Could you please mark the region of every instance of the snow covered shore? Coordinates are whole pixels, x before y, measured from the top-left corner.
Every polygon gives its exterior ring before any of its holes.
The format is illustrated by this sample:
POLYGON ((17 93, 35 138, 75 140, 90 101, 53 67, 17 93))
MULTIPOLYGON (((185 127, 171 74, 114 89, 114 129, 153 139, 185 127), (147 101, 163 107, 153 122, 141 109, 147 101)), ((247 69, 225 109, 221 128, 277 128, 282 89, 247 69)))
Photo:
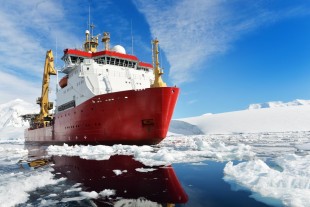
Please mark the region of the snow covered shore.
POLYGON ((246 133, 282 132, 299 131, 310 131, 310 106, 309 101, 303 100, 296 100, 288 103, 276 102, 272 102, 261 104, 253 104, 246 110, 215 114, 207 114, 196 117, 185 118, 183 119, 173 120, 169 131, 176 134, 182 134, 186 131, 186 135, 203 134, 223 134, 246 133))
POLYGON ((28 122, 23 121, 21 117, 20 116, 24 114, 33 113, 35 113, 39 111, 39 109, 37 105, 31 104, 20 99, 16 99, 4 104, 0 104, 0 140, 2 139, 9 140, 24 139, 23 135, 24 133, 24 129, 28 127, 30 127, 29 126, 28 122))

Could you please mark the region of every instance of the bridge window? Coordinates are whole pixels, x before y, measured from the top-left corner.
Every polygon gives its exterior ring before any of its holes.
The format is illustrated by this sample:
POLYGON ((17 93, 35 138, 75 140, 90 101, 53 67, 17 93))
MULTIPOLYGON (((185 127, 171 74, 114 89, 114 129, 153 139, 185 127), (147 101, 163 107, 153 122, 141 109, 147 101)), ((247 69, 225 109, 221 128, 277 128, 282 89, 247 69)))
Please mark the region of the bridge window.
POLYGON ((82 57, 73 56, 69 56, 71 60, 71 63, 75 64, 75 63, 79 64, 79 63, 83 62, 84 58, 82 57))
POLYGON ((95 62, 99 64, 105 64, 105 57, 101 57, 94 59, 95 62))
POLYGON ((145 67, 137 67, 137 70, 142 70, 148 72, 149 72, 150 69, 145 67))
POLYGON ((136 64, 137 63, 128 60, 120 59, 112 57, 98 57, 100 58, 95 58, 94 61, 99 64, 107 64, 119 66, 133 68, 135 68, 136 64))

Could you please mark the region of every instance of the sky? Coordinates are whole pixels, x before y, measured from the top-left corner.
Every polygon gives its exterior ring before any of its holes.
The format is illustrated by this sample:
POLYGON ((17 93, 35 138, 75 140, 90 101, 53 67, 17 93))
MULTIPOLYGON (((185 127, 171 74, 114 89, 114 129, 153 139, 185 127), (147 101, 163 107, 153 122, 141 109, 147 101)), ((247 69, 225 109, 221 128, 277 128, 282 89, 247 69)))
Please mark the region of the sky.
MULTIPOLYGON (((310 99, 310 1, 302 0, 257 0, 253 1, 243 0, 98 0, 60 0, 56 1, 40 0, 31 0, 26 1, 12 0, 3 2, 0 11, 0 104, 18 98, 34 103, 36 98, 40 96, 41 91, 42 73, 46 50, 53 49, 57 70, 64 65, 60 59, 65 48, 80 48, 85 38, 84 32, 88 27, 89 9, 91 22, 96 26, 92 32, 96 35, 108 31, 111 35, 111 45, 122 44, 128 53, 136 55, 141 61, 152 62, 151 47, 151 40, 157 36, 160 46, 160 61, 165 73, 164 78, 168 85, 180 87, 181 91, 173 118, 181 118, 201 115, 207 113, 219 113, 246 109, 249 104, 273 101, 291 101, 297 99, 310 99)), ((56 77, 51 78, 51 98, 55 92, 56 77)))

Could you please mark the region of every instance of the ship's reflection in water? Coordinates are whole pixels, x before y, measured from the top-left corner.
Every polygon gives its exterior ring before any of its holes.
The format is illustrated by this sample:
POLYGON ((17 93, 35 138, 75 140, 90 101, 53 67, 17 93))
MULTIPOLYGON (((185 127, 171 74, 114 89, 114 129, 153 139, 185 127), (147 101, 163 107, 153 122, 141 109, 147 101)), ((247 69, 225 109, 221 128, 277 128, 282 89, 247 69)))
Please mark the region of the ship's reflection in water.
POLYGON ((66 177, 70 181, 76 183, 80 183, 83 191, 91 192, 94 191, 98 193, 108 189, 113 190, 114 194, 107 197, 106 196, 93 199, 94 206, 172 206, 188 202, 188 197, 181 185, 172 166, 150 167, 144 165, 138 161, 134 160, 132 156, 118 155, 111 156, 108 160, 94 160, 84 159, 77 156, 72 157, 66 156, 54 156, 50 157, 46 156, 45 147, 40 147, 28 146, 29 157, 33 161, 28 163, 34 168, 37 162, 40 166, 44 163, 52 163, 52 167, 56 176, 66 177))

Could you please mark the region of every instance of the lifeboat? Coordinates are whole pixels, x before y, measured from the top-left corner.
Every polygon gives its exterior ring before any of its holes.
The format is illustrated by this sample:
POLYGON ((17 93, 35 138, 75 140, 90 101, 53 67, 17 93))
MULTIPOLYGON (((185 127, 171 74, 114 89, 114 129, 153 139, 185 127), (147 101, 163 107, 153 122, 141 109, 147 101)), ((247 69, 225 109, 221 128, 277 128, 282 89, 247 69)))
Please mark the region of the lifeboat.
POLYGON ((67 75, 63 77, 59 82, 60 87, 63 88, 67 86, 68 80, 68 76, 67 75))

